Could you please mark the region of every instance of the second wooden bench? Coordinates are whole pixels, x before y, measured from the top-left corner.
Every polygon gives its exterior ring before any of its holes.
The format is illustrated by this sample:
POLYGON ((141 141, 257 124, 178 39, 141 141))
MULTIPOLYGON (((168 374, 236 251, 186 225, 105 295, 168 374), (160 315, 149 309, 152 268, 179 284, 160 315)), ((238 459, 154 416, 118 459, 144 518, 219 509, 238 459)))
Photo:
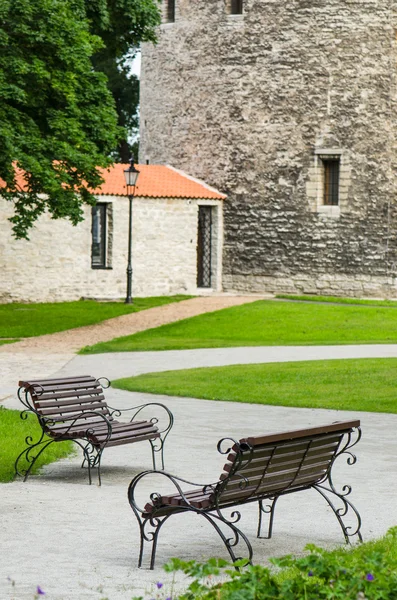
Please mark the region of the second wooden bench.
POLYGON ((258 502, 259 510, 258 537, 270 538, 272 534, 275 506, 281 496, 313 488, 325 499, 332 510, 343 532, 346 541, 355 536, 361 541, 361 519, 357 510, 347 497, 351 491, 350 486, 343 486, 339 492, 334 485, 331 471, 336 459, 345 453, 348 464, 353 464, 356 459, 350 450, 361 438, 360 420, 334 423, 323 426, 268 435, 244 438, 237 442, 227 438, 219 441, 218 450, 228 458, 217 482, 210 484, 196 484, 167 473, 147 471, 138 475, 131 481, 128 491, 129 502, 138 520, 140 531, 140 550, 138 566, 142 565, 145 542, 152 544, 150 563, 150 569, 154 567, 159 532, 166 521, 176 514, 191 512, 202 516, 211 523, 223 541, 232 560, 236 561, 236 548, 240 541, 244 542, 248 551, 247 561, 251 561, 253 550, 247 537, 236 524, 242 515, 234 508, 250 502, 258 502), (140 486, 151 476, 167 480, 173 489, 165 495, 152 489, 147 502, 140 506, 137 499, 147 489, 147 485, 139 491, 140 486), (266 535, 261 535, 263 515, 269 519, 266 535), (221 530, 226 528, 230 531, 227 535, 221 530), (186 489, 184 483, 193 486, 186 489))
POLYGON ((174 420, 171 412, 165 405, 153 402, 126 409, 116 409, 109 406, 105 400, 104 389, 111 384, 106 378, 97 379, 91 376, 76 376, 63 378, 19 381, 18 397, 26 408, 20 415, 25 420, 28 412, 35 414, 42 430, 40 439, 34 441, 30 436, 26 440, 27 446, 18 457, 15 464, 16 474, 23 476, 26 480, 36 460, 51 443, 70 440, 79 445, 83 451, 83 465, 88 467, 89 482, 91 485, 91 468, 97 467, 99 485, 101 481, 101 457, 105 448, 149 440, 152 452, 153 468, 156 469, 156 453, 161 455, 161 468, 164 469, 164 444, 174 420), (120 422, 115 418, 127 411, 131 413, 130 422, 120 422), (144 409, 149 409, 150 416, 145 420, 140 416, 144 409))

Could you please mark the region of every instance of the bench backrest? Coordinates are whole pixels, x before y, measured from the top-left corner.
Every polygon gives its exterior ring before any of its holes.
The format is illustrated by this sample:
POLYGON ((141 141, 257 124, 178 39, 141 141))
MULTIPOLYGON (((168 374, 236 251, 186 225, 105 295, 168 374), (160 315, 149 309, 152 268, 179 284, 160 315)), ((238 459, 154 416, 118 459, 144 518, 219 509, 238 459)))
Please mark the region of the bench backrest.
POLYGON ((215 496, 215 502, 220 505, 235 504, 288 493, 295 490, 308 488, 326 477, 341 446, 342 438, 360 425, 360 420, 336 423, 329 425, 271 435, 242 439, 232 448, 220 479, 215 496))
MULTIPOLYGON (((32 407, 38 416, 47 419, 64 417, 68 418, 76 414, 87 413, 87 421, 103 421, 99 414, 105 415, 109 419, 111 418, 107 404, 104 397, 103 390, 98 380, 91 376, 78 376, 80 377, 22 381, 19 382, 20 387, 24 392, 30 396, 33 405, 32 407), (100 413, 96 416, 91 412, 100 413)), ((26 395, 26 400, 30 403, 26 395)))

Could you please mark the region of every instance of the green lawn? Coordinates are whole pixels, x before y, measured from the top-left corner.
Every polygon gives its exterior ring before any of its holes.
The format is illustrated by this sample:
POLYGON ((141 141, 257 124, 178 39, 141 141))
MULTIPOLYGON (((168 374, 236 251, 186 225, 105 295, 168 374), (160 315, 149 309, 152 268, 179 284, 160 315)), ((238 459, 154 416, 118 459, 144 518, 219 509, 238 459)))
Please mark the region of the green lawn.
POLYGON ((321 296, 281 294, 277 294, 275 298, 304 302, 324 302, 342 304, 350 304, 374 306, 385 306, 397 308, 397 300, 387 300, 367 299, 363 299, 347 297, 321 296))
POLYGON ((9 343, 8 338, 30 337, 62 331, 87 325, 91 325, 111 318, 190 298, 192 296, 178 296, 164 297, 135 298, 133 304, 126 304, 122 302, 107 302, 85 301, 54 303, 22 304, 16 303, 0 305, 0 343, 9 343))
POLYGON ((396 357, 386 359, 362 359, 292 362, 191 369, 148 374, 112 381, 112 387, 133 391, 215 400, 297 407, 376 412, 397 413, 396 379, 397 361, 396 357))
POLYGON ((11 339, 0 339, 0 346, 3 345, 13 343, 20 340, 18 339, 20 338, 15 338, 11 339))
POLYGON ((360 305, 298 302, 276 301, 260 301, 209 313, 170 324, 82 349, 81 354, 110 352, 159 350, 244 346, 275 345, 315 345, 338 344, 397 343, 397 310, 386 304, 375 306, 360 305))
MULTIPOLYGON (((21 412, 16 410, 9 410, 0 406, 0 482, 4 483, 12 481, 15 475, 14 464, 17 457, 27 446, 25 442, 26 437, 31 436, 34 441, 39 441, 41 434, 41 428, 38 423, 36 417, 28 413, 26 421, 20 418, 21 412)), ((43 453, 39 458, 32 469, 32 473, 36 473, 43 465, 48 464, 65 457, 75 452, 73 442, 60 442, 51 444, 43 453)), ((28 463, 25 461, 20 464, 20 469, 28 468, 28 463)))

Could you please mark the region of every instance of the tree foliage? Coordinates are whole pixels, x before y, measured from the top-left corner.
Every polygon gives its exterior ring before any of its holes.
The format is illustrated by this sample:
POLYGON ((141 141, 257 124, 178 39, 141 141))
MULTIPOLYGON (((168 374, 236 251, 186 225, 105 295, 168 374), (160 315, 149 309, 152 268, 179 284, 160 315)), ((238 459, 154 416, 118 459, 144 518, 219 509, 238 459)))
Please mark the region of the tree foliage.
POLYGON ((82 204, 96 202, 90 191, 102 182, 98 167, 105 167, 111 163, 110 155, 125 136, 118 124, 115 101, 109 89, 104 70, 94 69, 92 65, 104 59, 107 52, 115 61, 127 54, 131 43, 137 45, 140 39, 154 39, 157 6, 155 0, 3 0, 0 4, 0 177, 5 185, 1 194, 14 203, 15 213, 11 220, 16 238, 28 238, 28 231, 38 217, 47 209, 54 218, 69 218, 74 225, 82 219, 82 204), (25 171, 24 190, 18 184, 15 167, 25 171), (145 29, 145 19, 150 17, 149 26, 145 29))
POLYGON ((118 123, 124 130, 124 135, 120 140, 115 155, 116 159, 126 163, 131 156, 127 140, 128 135, 138 130, 139 81, 136 76, 130 72, 130 65, 141 42, 147 41, 156 42, 155 28, 160 22, 159 0, 86 0, 87 15, 90 21, 92 32, 102 38, 104 45, 93 57, 95 69, 105 73, 108 79, 108 86, 115 100, 118 117, 118 123))

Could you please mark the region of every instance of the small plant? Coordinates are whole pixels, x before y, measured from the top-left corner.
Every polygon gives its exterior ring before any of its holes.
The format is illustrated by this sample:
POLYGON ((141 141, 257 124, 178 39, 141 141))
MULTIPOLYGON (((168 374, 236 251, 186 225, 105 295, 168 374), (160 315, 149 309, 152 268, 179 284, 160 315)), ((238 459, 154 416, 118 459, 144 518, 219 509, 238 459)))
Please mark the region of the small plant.
POLYGON ((367 543, 348 550, 343 548, 330 552, 313 545, 307 545, 308 554, 299 558, 288 556, 271 560, 274 568, 267 568, 259 565, 244 567, 244 560, 233 564, 219 559, 212 559, 203 564, 192 561, 186 562, 174 558, 164 567, 167 572, 180 570, 193 579, 188 588, 182 595, 178 596, 178 600, 392 600, 397 598, 397 527, 393 527, 382 540, 367 543))

